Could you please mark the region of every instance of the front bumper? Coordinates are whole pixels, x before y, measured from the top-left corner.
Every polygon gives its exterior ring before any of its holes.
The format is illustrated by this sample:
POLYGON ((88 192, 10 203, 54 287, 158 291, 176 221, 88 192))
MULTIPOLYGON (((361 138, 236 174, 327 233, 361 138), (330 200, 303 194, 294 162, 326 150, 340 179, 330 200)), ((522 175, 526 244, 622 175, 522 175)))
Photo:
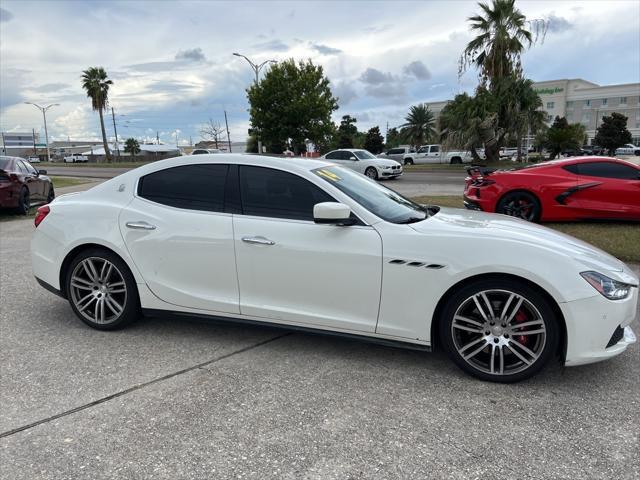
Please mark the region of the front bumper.
POLYGON ((567 330, 567 348, 565 360, 565 365, 572 366, 587 364, 609 359, 620 354, 626 350, 628 346, 636 342, 636 338, 630 326, 636 315, 638 304, 638 288, 633 288, 629 297, 623 300, 611 301, 601 295, 559 304, 565 319, 567 330), (617 329, 622 329, 622 335, 615 336, 617 329))
POLYGON ((401 176, 403 173, 402 169, 398 169, 400 170, 388 170, 390 171, 382 170, 381 174, 383 178, 393 178, 401 176))

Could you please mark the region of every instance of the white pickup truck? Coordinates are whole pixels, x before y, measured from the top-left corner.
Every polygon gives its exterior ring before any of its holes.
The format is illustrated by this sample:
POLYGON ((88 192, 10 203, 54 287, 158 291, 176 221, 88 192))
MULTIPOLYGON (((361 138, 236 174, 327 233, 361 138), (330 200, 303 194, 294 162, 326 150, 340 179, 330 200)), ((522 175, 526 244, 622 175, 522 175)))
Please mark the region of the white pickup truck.
POLYGON ((449 164, 455 164, 470 163, 473 158, 470 152, 458 151, 450 151, 442 150, 441 145, 424 145, 415 152, 403 155, 403 162, 405 165, 422 164, 440 164, 444 163, 449 164))
POLYGON ((77 163, 75 162, 83 163, 87 163, 88 161, 88 156, 77 153, 73 153, 73 154, 64 157, 64 163, 77 163))

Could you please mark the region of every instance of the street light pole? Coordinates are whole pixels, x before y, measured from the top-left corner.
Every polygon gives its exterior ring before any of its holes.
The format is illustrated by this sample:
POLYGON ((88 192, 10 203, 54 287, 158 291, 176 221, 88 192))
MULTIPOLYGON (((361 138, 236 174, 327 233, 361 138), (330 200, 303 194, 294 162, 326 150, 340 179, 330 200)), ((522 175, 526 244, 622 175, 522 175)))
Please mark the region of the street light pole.
MULTIPOLYGON (((270 63, 277 63, 277 60, 267 60, 259 64, 256 64, 249 59, 249 58, 244 55, 234 52, 233 55, 235 56, 244 58, 249 64, 253 70, 255 74, 255 84, 257 85, 259 82, 259 73, 261 69, 265 66, 270 63)), ((258 145, 258 153, 262 155, 262 143, 259 136, 259 130, 257 133, 258 139, 257 137, 258 145)))
POLYGON ((51 104, 45 107, 39 105, 31 102, 24 102, 25 104, 29 104, 34 106, 42 111, 44 121, 45 133, 45 137, 47 152, 47 162, 51 162, 49 145, 48 138, 48 134, 46 118, 46 111, 53 106, 57 106, 61 105, 57 103, 51 104))

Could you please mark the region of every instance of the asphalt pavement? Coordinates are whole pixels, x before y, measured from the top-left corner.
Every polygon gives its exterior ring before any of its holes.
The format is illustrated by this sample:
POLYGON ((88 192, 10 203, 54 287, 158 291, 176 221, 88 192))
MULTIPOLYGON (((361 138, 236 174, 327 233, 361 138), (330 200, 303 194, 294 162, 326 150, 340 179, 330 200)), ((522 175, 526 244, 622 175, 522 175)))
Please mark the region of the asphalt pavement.
POLYGON ((120 332, 102 332, 91 329, 76 319, 67 303, 39 287, 32 276, 28 251, 33 219, 0 222, 0 477, 5 479, 202 478, 308 479, 475 478, 604 478, 628 479, 640 477, 638 458, 640 349, 637 344, 615 359, 584 367, 564 368, 554 364, 533 379, 512 386, 478 382, 459 371, 440 352, 430 354, 271 328, 147 318, 120 332))

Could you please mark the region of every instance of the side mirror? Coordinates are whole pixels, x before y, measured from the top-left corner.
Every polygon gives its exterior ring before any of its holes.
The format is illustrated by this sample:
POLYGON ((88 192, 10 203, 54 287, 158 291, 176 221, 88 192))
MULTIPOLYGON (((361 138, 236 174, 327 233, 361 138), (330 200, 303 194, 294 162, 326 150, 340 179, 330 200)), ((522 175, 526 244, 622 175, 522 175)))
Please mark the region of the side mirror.
POLYGON ((38 175, 45 175, 47 174, 47 170, 38 170, 37 173, 38 171, 38 175))
POLYGON ((355 219, 351 218, 351 211, 350 207, 344 204, 336 202, 323 202, 314 205, 313 213, 315 223, 322 224, 327 224, 343 226, 353 225, 355 223, 355 219))

